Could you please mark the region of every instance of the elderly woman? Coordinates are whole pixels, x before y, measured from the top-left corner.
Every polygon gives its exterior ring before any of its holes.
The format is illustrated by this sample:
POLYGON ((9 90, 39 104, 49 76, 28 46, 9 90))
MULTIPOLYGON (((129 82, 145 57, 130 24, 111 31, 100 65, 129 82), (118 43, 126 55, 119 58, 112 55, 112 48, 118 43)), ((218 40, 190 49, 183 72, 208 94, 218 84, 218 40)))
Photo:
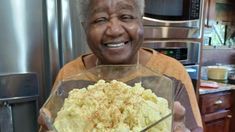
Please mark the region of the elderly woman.
MULTIPOLYGON (((55 83, 69 76, 77 74, 87 69, 100 65, 109 65, 132 64, 139 63, 153 70, 155 70, 163 74, 175 79, 175 88, 175 100, 177 101, 174 105, 174 131, 202 131, 202 124, 200 115, 195 95, 191 81, 183 66, 178 61, 174 59, 159 53, 151 49, 142 48, 144 31, 143 29, 142 18, 144 10, 144 0, 80 0, 79 7, 81 14, 82 22, 86 35, 88 44, 93 53, 83 55, 67 64, 60 70, 55 83)), ((38 121, 43 125, 42 120, 38 121)))

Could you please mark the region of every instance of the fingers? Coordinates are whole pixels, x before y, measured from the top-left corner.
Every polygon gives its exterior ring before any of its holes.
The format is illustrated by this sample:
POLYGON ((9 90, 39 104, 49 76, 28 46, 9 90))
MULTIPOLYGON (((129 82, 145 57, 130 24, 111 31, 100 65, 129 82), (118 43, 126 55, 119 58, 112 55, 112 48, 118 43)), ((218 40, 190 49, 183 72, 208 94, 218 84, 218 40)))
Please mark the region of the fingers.
POLYGON ((190 130, 186 128, 185 124, 182 122, 174 122, 173 127, 173 131, 176 132, 190 132, 190 130))
POLYGON ((51 113, 48 109, 44 108, 41 108, 40 111, 40 113, 42 113, 48 117, 51 118, 52 116, 51 117, 51 113))
POLYGON ((40 132, 48 131, 49 130, 45 121, 44 117, 46 116, 50 118, 51 118, 51 114, 47 109, 43 108, 41 108, 40 111, 39 115, 38 120, 39 125, 41 125, 41 129, 40 132))
POLYGON ((177 101, 175 102, 174 103, 174 107, 173 111, 174 117, 174 121, 173 126, 174 132, 190 132, 190 130, 186 128, 185 123, 184 125, 185 116, 185 112, 186 112, 184 107, 180 104, 181 103, 177 101))
POLYGON ((174 103, 174 107, 173 111, 174 117, 174 121, 176 121, 183 122, 185 117, 185 108, 177 101, 175 102, 174 103))

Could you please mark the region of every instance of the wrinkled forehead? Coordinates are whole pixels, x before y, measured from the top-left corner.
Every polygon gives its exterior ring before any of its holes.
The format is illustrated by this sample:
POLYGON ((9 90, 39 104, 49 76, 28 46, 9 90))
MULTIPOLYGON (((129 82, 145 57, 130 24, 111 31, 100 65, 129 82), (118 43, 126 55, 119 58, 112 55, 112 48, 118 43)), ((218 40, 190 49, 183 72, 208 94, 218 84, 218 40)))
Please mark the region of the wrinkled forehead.
POLYGON ((89 5, 89 10, 90 14, 93 14, 98 12, 111 11, 116 11, 125 10, 136 11, 137 13, 137 4, 135 0, 91 0, 91 3, 89 5))

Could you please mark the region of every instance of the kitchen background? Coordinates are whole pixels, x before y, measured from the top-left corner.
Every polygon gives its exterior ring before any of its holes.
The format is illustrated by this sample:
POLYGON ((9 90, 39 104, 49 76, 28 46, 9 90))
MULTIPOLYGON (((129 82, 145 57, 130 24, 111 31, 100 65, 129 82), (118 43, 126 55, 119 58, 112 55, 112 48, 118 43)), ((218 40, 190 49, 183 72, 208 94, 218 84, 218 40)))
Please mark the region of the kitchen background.
POLYGON ((234 64, 235 62, 234 54, 235 54, 234 48, 235 40, 235 18, 234 14, 235 12, 235 8, 234 1, 232 0, 208 0, 205 10, 205 20, 204 35, 204 39, 203 43, 204 45, 202 61, 202 65, 204 66, 211 65, 215 65, 216 63, 227 64, 234 64))
POLYGON ((204 45, 219 46, 227 46, 231 47, 234 46, 235 37, 234 34, 235 29, 234 24, 234 19, 233 15, 235 8, 234 10, 234 5, 232 1, 218 0, 210 0, 206 5, 208 10, 205 11, 206 15, 205 20, 204 39, 204 45))
POLYGON ((0 80, 0 132, 32 132, 37 131, 37 123, 38 111, 49 95, 52 85, 59 70, 64 64, 89 50, 86 46, 86 43, 82 28, 80 23, 76 0, 0 0, 0 80))
POLYGON ((234 132, 235 130, 234 121, 235 123, 235 93, 234 80, 235 51, 234 49, 235 45, 235 5, 234 0, 206 0, 205 5, 204 14, 205 12, 204 21, 204 28, 202 52, 201 61, 201 79, 199 89, 199 105, 204 125, 204 132, 234 132))
MULTIPOLYGON (((235 10, 235 6, 233 1, 231 0, 209 0, 206 2, 205 9, 205 16, 204 27, 203 46, 201 62, 202 70, 206 69, 206 66, 213 65, 229 65, 233 66, 235 62, 235 49, 234 51, 235 43, 235 15, 234 17, 235 10)), ((202 73, 203 78, 206 78, 204 73, 202 73)))
MULTIPOLYGON (((90 51, 86 45, 84 34, 80 24, 78 12, 75 0, 0 0, 0 85, 0 132, 30 132, 34 131, 38 128, 36 120, 38 113, 38 109, 44 102, 48 96, 56 75, 58 71, 64 64, 82 54, 90 51)), ((155 49, 162 53, 176 58, 184 65, 191 77, 198 99, 206 132, 215 132, 219 131, 228 132, 235 132, 235 126, 231 125, 235 120, 235 106, 233 101, 235 97, 234 93, 235 85, 223 84, 215 89, 218 91, 201 89, 201 79, 208 80, 207 73, 208 66, 212 66, 218 64, 231 66, 235 65, 235 4, 234 0, 177 0, 173 2, 169 0, 162 2, 159 0, 146 0, 147 4, 146 8, 144 21, 145 29, 145 46, 155 49), (221 86, 227 90, 219 90, 221 86), (172 7, 163 8, 170 4, 172 7), (155 5, 161 6, 157 9, 155 5)), ((212 81, 222 82, 217 80, 212 81)))

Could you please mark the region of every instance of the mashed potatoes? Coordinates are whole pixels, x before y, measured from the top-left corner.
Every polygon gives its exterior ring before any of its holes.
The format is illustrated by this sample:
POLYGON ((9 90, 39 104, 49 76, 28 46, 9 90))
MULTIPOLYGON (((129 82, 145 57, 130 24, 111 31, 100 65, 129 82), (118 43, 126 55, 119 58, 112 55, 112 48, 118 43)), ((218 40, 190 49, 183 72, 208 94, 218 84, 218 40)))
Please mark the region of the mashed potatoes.
MULTIPOLYGON (((88 88, 76 89, 69 92, 69 96, 65 100, 64 105, 58 113, 56 118, 54 124, 58 132, 128 132, 130 131, 137 132, 141 130, 152 123, 160 119, 171 112, 168 108, 168 103, 166 99, 157 96, 150 90, 145 90, 139 82, 133 87, 129 86, 124 83, 114 80, 109 83, 103 80, 99 80, 96 84, 88 86, 88 88)), ((168 118, 159 124, 150 129, 149 132, 170 132, 171 119, 168 118)))

